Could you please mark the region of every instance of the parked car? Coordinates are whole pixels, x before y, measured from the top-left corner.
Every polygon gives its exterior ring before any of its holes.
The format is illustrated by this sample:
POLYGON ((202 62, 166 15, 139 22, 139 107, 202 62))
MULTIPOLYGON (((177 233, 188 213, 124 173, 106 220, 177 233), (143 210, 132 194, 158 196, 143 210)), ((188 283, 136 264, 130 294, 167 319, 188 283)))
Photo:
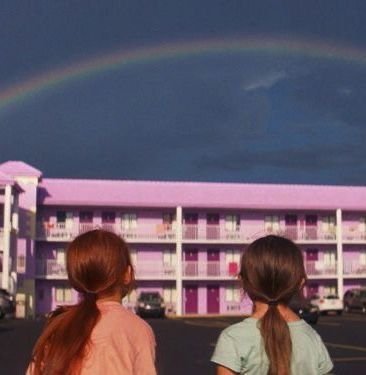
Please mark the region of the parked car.
POLYGON ((314 295, 311 299, 311 303, 314 305, 318 306, 320 314, 325 314, 331 312, 335 312, 339 315, 341 315, 343 311, 343 302, 337 295, 333 294, 329 294, 325 295, 314 295))
POLYGON ((298 297, 295 297, 290 301, 289 306, 300 318, 305 320, 307 323, 312 324, 316 324, 318 320, 319 312, 319 308, 315 305, 314 305, 308 300, 301 296, 296 296, 298 297))
POLYGON ((13 297, 9 292, 4 289, 0 289, 0 319, 4 318, 6 316, 13 316, 15 312, 15 305, 13 297))
POLYGON ((164 300, 158 292, 142 292, 137 299, 136 312, 139 316, 144 317, 159 317, 163 318, 165 315, 165 307, 164 300))
POLYGON ((345 312, 349 312, 352 310, 358 310, 363 312, 361 313, 366 313, 366 288, 354 288, 356 289, 351 289, 346 292, 344 296, 344 310, 345 312))

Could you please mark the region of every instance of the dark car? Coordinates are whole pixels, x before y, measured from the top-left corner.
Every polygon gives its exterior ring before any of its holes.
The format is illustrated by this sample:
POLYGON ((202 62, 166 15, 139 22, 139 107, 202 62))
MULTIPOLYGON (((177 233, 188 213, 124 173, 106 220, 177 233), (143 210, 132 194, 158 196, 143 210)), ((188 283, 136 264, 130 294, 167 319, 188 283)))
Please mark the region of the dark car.
POLYGON ((139 316, 144 317, 165 317, 165 307, 164 300, 158 292, 142 292, 137 299, 136 312, 139 316))
POLYGON ((319 308, 315 305, 314 305, 308 300, 303 297, 299 296, 293 298, 290 303, 289 306, 300 318, 305 320, 307 323, 312 324, 316 324, 318 320, 319 314, 319 308))
POLYGON ((343 301, 344 303, 344 310, 345 312, 349 312, 352 310, 356 310, 360 311, 365 314, 366 312, 366 288, 355 288, 349 290, 345 293, 343 301))
POLYGON ((4 318, 6 316, 13 316, 15 312, 15 304, 13 298, 13 297, 9 292, 4 289, 0 289, 0 319, 4 318))

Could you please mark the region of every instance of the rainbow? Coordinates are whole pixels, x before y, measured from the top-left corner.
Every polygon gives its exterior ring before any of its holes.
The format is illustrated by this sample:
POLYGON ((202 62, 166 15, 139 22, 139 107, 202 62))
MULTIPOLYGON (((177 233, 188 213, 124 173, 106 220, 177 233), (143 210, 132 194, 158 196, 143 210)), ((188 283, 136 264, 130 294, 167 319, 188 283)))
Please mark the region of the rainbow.
POLYGON ((148 63, 161 60, 176 59, 200 55, 247 52, 248 53, 261 53, 303 56, 352 62, 359 64, 366 64, 366 51, 357 48, 332 44, 321 41, 311 41, 303 39, 292 39, 261 37, 249 37, 245 38, 216 39, 174 43, 168 43, 156 46, 142 47, 127 51, 123 50, 75 63, 71 65, 46 72, 10 86, 0 91, 0 111, 35 95, 68 83, 72 81, 81 80, 102 72, 118 69, 130 64, 143 63, 148 63))

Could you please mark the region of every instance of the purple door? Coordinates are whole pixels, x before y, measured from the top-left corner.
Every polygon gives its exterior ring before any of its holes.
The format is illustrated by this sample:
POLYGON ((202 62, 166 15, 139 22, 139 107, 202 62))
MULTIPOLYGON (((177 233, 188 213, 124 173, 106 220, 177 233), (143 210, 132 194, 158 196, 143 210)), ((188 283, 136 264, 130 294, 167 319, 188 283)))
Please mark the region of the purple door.
POLYGON ((306 229, 306 239, 317 239, 317 216, 315 215, 306 215, 305 219, 306 229))
POLYGON ((207 251, 207 276, 220 276, 220 254, 219 250, 215 249, 210 249, 208 250, 207 251))
POLYGON ((187 250, 184 252, 185 268, 184 266, 185 273, 183 273, 187 276, 198 276, 198 253, 197 249, 189 249, 191 250, 187 250))
POLYGON ((184 216, 184 232, 183 234, 185 239, 198 239, 198 214, 196 213, 186 213, 184 216))
POLYGON ((319 273, 318 269, 317 271, 316 262, 318 261, 319 257, 319 253, 318 249, 307 249, 306 252, 306 257, 305 268, 308 275, 315 275, 319 273))
POLYGON ((197 313, 198 311, 198 289, 196 285, 187 285, 185 288, 185 313, 197 313))
POLYGON ((296 240, 298 238, 297 227, 297 215, 289 214, 291 215, 285 215, 285 233, 286 237, 292 240, 296 240))
POLYGON ((213 214, 207 214, 207 222, 206 233, 207 239, 218 239, 220 238, 219 221, 219 214, 215 213, 213 214))
POLYGON ((220 311, 220 307, 219 290, 219 286, 213 285, 207 287, 207 313, 219 313, 220 311))

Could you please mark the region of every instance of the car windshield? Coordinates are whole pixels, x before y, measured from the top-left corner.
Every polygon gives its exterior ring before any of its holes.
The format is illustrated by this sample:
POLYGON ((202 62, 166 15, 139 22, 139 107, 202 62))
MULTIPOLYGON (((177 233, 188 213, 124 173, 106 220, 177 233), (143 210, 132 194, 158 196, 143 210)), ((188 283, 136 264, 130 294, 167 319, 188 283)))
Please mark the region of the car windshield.
POLYGON ((142 293, 139 298, 141 301, 150 302, 161 302, 162 300, 162 299, 159 293, 142 293))

